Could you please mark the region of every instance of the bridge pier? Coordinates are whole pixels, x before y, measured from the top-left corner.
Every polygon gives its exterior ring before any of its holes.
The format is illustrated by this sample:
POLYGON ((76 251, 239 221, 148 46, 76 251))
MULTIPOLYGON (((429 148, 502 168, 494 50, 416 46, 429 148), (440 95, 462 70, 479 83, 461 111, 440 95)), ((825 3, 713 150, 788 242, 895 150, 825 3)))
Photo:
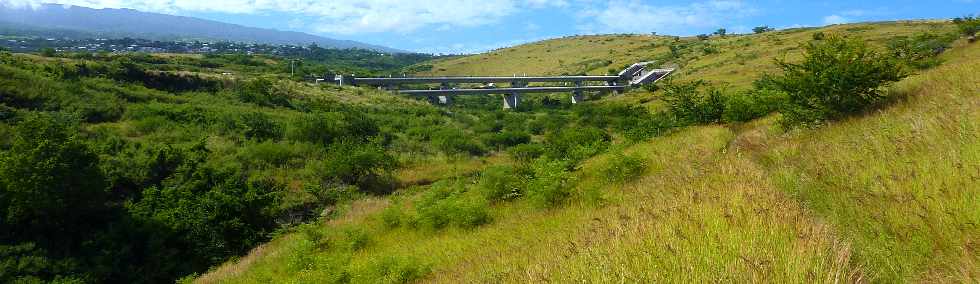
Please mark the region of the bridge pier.
MULTIPOLYGON (((515 109, 519 106, 520 102, 520 93, 515 92, 508 94, 504 94, 503 109, 515 109)), ((527 86, 527 82, 523 81, 511 81, 511 88, 523 88, 527 86)))
POLYGON ((519 94, 514 93, 516 94, 504 94, 503 107, 505 109, 516 109, 518 106, 520 102, 520 98, 519 94))
MULTIPOLYGON (((571 96, 571 103, 573 104, 577 104, 583 101, 583 94, 581 90, 579 89, 575 89, 577 90, 574 90, 571 96)), ((582 82, 580 81, 576 81, 575 84, 576 87, 582 87, 582 82)))
MULTIPOLYGON (((436 102, 443 105, 447 105, 447 106, 452 104, 452 97, 447 95, 443 96, 437 96, 437 100, 436 102)), ((449 83, 444 82, 440 84, 440 89, 445 90, 447 90, 452 89, 449 83)))

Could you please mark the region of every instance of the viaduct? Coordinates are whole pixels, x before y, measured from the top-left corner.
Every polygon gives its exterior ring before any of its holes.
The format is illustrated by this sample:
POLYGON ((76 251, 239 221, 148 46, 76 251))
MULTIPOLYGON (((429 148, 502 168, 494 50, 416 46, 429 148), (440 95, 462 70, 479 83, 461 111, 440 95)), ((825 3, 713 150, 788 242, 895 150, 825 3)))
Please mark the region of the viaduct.
POLYGON ((342 85, 371 86, 393 90, 400 94, 429 97, 431 101, 443 104, 450 104, 454 95, 485 95, 500 94, 504 95, 503 104, 504 109, 516 108, 520 103, 520 95, 531 93, 548 93, 571 92, 571 100, 573 104, 581 102, 583 98, 582 93, 588 91, 611 92, 621 93, 630 88, 656 82, 670 75, 675 69, 652 69, 647 67, 652 62, 639 62, 628 67, 616 75, 594 76, 524 76, 502 77, 477 77, 473 76, 451 77, 422 77, 366 78, 337 76, 335 80, 342 85), (496 87, 496 83, 509 83, 509 87, 496 87), (464 88, 450 87, 454 84, 468 84, 464 88), (409 84, 417 89, 401 88, 409 84), (540 83, 530 87, 529 83, 540 83))

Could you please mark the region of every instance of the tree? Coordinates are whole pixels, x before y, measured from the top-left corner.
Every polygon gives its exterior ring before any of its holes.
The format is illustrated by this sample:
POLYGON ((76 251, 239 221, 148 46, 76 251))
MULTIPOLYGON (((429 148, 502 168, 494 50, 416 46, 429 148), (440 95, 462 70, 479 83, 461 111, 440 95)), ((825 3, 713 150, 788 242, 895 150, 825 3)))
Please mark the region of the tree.
POLYGON ((714 34, 719 36, 723 37, 727 35, 727 30, 724 28, 719 28, 718 30, 714 32, 714 34))
POLYGON ((753 32, 757 34, 774 31, 774 29, 770 27, 766 26, 761 26, 753 28, 753 32))
POLYGON ((959 31, 962 35, 967 37, 974 36, 980 29, 980 18, 970 17, 972 16, 968 16, 961 18, 956 18, 952 21, 957 25, 959 31))
POLYGON ((784 71, 782 75, 770 77, 768 84, 788 94, 787 106, 782 110, 784 125, 791 126, 817 125, 825 121, 862 111, 884 97, 880 88, 908 76, 895 58, 877 53, 862 40, 830 36, 826 40, 811 42, 804 46, 804 60, 798 64, 779 60, 776 65, 784 71))
POLYGON ((47 57, 52 57, 56 56, 56 51, 52 48, 43 48, 39 50, 40 55, 47 57))
POLYGON ((91 223, 94 215, 103 209, 106 199, 107 182, 98 165, 100 159, 87 145, 75 138, 74 119, 61 115, 31 114, 17 125, 11 148, 0 156, 0 213, 3 221, 0 225, 5 234, 28 236, 37 241, 47 244, 62 245, 61 241, 67 241, 87 229, 85 225, 91 223))
POLYGON ((710 38, 710 36, 705 34, 701 34, 697 35, 697 37, 699 40, 706 40, 710 38))

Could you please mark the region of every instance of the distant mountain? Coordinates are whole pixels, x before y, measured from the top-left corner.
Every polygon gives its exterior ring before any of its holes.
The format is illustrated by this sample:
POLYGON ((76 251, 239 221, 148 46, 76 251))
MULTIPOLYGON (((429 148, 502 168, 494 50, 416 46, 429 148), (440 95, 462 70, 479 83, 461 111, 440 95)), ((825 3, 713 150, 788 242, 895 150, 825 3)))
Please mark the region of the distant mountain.
POLYGON ((0 31, 21 31, 39 35, 52 34, 57 35, 96 36, 110 38, 129 37, 156 40, 211 40, 276 44, 306 45, 314 43, 322 47, 335 48, 356 48, 369 49, 386 52, 405 52, 400 50, 348 40, 337 40, 299 32, 285 31, 250 27, 196 18, 144 12, 130 9, 97 9, 75 6, 68 6, 57 4, 45 4, 35 9, 29 7, 15 8, 0 4, 0 31))

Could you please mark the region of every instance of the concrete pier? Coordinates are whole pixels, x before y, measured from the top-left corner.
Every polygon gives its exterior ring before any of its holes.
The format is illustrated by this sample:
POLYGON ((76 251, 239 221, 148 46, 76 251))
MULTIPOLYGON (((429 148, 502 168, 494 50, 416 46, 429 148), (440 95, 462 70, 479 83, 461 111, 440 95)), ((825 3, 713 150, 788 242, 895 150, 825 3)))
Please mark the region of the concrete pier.
POLYGON ((503 104, 503 108, 506 109, 515 109, 519 106, 520 100, 520 95, 516 93, 512 93, 514 94, 506 94, 504 95, 503 104))

